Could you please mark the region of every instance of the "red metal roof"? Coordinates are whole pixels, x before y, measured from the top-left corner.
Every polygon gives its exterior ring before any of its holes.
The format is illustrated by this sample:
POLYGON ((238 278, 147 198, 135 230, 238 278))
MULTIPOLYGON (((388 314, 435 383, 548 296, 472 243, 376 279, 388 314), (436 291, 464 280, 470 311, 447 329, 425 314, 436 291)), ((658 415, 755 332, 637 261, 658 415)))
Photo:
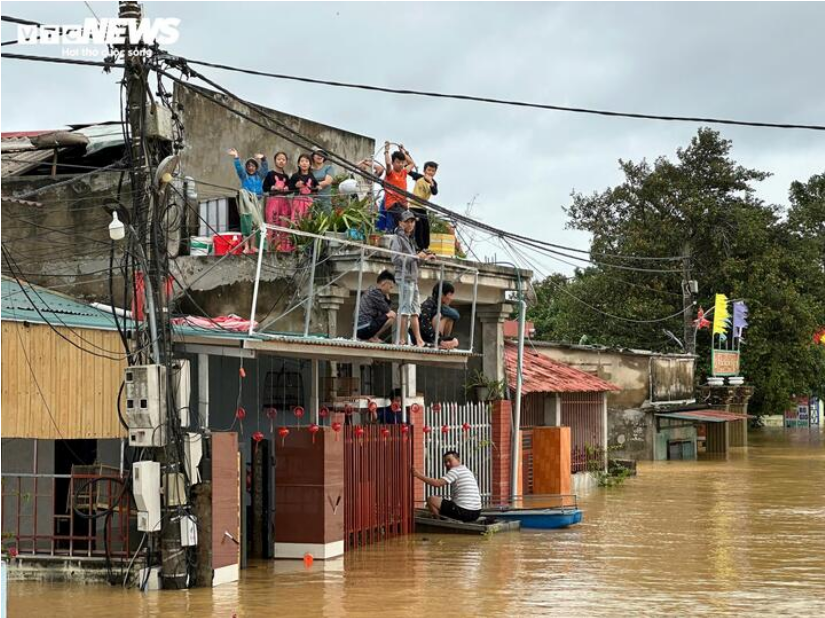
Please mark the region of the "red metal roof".
MULTIPOLYGON (((522 390, 524 394, 536 392, 559 393, 596 392, 619 391, 619 387, 596 376, 584 372, 544 356, 525 346, 523 364, 523 379, 522 390)), ((505 365, 508 383, 511 389, 515 389, 517 361, 517 346, 510 343, 505 343, 505 365)))
POLYGON ((53 132, 49 130, 36 130, 32 131, 25 131, 7 132, 3 132, 0 134, 0 138, 5 139, 11 139, 27 137, 32 137, 51 132, 53 132))

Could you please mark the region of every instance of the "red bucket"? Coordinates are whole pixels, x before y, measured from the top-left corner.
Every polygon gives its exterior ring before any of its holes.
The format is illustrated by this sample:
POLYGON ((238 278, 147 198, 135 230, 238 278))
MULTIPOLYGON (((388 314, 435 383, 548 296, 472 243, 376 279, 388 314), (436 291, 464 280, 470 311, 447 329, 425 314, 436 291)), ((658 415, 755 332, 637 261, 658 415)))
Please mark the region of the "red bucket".
POLYGON ((241 254, 243 250, 242 244, 243 238, 242 234, 238 232, 227 232, 223 233, 218 233, 213 236, 213 254, 221 256, 228 253, 241 254))

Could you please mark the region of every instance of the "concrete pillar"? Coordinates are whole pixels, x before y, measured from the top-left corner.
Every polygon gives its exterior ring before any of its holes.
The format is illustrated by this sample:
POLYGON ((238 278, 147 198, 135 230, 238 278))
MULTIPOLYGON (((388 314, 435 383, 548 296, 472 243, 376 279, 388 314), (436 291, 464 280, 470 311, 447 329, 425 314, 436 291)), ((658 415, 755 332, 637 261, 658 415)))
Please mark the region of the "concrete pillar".
POLYGON ((321 329, 330 337, 346 336, 351 338, 352 324, 343 319, 339 329, 338 314, 340 309, 349 295, 348 291, 340 287, 334 286, 323 286, 316 295, 315 303, 323 312, 321 325, 321 329))
POLYGON ((209 428, 209 356, 206 354, 198 354, 198 410, 200 426, 204 428, 209 428))
POLYGON ((512 414, 511 401, 496 401, 491 403, 491 420, 492 438, 494 446, 492 453, 492 502, 505 502, 510 500, 510 486, 512 435, 512 414))
POLYGON ((405 363, 400 366, 400 379, 402 413, 402 422, 409 422, 407 415, 408 414, 407 407, 417 402, 417 383, 416 364, 405 363))
POLYGON ((729 432, 729 423, 725 422, 720 422, 716 423, 706 423, 706 453, 711 454, 723 454, 727 453, 730 445, 729 432))
MULTIPOLYGON (((416 412, 411 411, 409 422, 411 426, 410 439, 413 440, 413 466, 422 473, 426 471, 425 452, 425 441, 429 439, 423 430, 424 424, 424 410, 421 409, 416 412)), ((416 508, 423 507, 425 499, 425 488, 424 484, 414 479, 414 500, 416 508)))
POLYGON ((478 317, 482 324, 483 372, 488 377, 500 381, 505 379, 503 322, 512 314, 513 306, 506 303, 482 306, 478 310, 478 317))
POLYGON ((608 392, 602 392, 602 430, 601 445, 604 450, 604 460, 603 465, 606 472, 608 465, 608 392))

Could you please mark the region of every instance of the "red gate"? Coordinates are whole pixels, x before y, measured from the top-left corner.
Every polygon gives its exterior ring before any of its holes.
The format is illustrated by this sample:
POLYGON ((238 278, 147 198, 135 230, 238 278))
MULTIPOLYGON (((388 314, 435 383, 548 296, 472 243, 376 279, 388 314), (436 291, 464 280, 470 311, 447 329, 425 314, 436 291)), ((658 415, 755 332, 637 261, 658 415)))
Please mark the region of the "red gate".
POLYGON ((413 492, 411 470, 413 460, 411 434, 402 434, 401 425, 367 425, 363 426, 346 426, 344 433, 345 494, 344 509, 345 549, 353 549, 395 536, 413 533, 413 492))

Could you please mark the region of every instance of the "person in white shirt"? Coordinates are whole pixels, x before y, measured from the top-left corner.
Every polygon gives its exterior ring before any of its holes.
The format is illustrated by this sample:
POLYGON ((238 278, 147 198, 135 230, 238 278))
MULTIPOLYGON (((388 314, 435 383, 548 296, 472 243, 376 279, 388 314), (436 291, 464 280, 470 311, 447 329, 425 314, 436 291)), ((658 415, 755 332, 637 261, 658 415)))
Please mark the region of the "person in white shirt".
POLYGON ((413 467, 412 473, 416 478, 433 487, 439 487, 450 486, 450 499, 444 499, 439 496, 428 496, 427 501, 428 508, 433 515, 446 517, 469 523, 477 520, 480 516, 482 504, 477 481, 474 475, 467 467, 462 464, 457 451, 451 450, 445 453, 443 459, 447 472, 439 479, 427 477, 413 467))

